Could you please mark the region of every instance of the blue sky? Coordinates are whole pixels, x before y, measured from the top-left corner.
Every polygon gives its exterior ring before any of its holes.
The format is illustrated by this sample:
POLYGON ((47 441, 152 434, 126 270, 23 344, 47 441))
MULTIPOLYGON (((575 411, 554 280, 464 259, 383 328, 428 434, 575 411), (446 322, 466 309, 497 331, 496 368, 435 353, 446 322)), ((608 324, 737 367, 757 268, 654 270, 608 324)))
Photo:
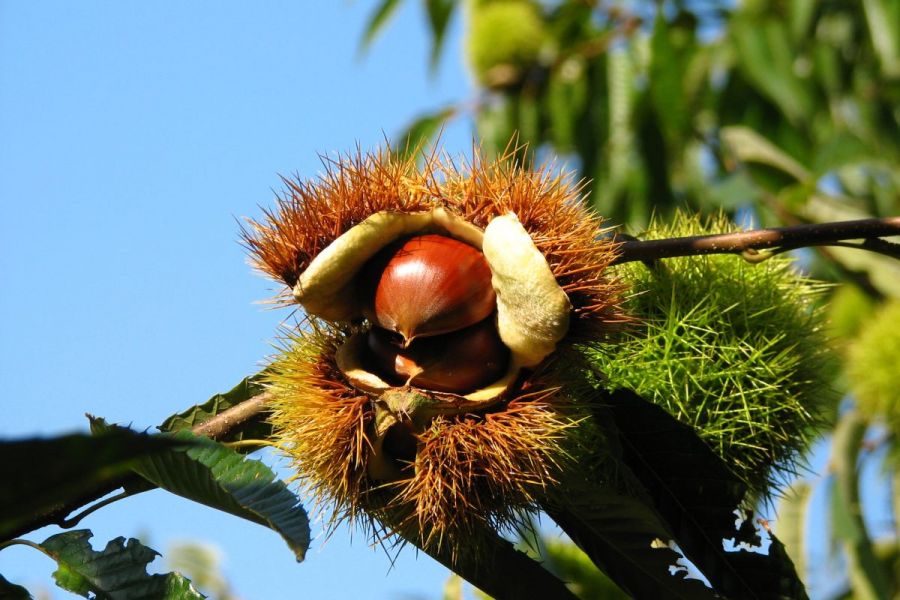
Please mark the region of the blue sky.
MULTIPOLYGON (((374 147, 401 130, 417 114, 472 95, 461 58, 461 14, 452 22, 445 59, 436 77, 428 77, 428 37, 418 1, 405 6, 366 57, 358 57, 358 42, 373 2, 221 2, 0 2, 0 197, 4 225, 0 245, 0 374, 4 383, 2 438, 86 430, 85 411, 144 429, 259 370, 284 313, 256 303, 273 295, 273 285, 250 271, 238 241, 238 220, 271 205, 280 174, 310 177, 322 171, 318 154, 374 147)), ((176 540, 199 539, 222 548, 227 575, 241 598, 439 598, 447 570, 408 549, 393 564, 381 549, 370 549, 364 536, 342 530, 326 543, 317 537, 305 563, 297 565, 277 535, 261 527, 156 491, 107 507, 83 521, 95 534, 95 548, 118 535, 143 536, 160 551, 176 540)), ((51 587, 52 562, 31 549, 13 548, 0 552, 0 573, 34 590, 51 587)), ((445 132, 443 143, 452 151, 465 151, 471 140, 470 124, 465 118, 445 132)), ((30 537, 40 541, 56 531, 47 528, 30 537)), ((54 588, 54 598, 70 597, 54 588)))

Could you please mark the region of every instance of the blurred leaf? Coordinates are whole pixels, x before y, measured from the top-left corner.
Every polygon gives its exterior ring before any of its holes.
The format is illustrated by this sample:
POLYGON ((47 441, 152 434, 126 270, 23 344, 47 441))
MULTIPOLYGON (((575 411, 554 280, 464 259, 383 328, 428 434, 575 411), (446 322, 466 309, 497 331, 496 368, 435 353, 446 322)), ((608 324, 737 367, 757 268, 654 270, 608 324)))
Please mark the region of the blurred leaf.
POLYGON ((32 600, 32 597, 26 588, 12 583, 7 580, 0 574, 0 598, 7 600, 32 600))
POLYGON ((542 143, 540 125, 540 113, 538 101, 535 97, 529 94, 522 94, 517 99, 517 129, 519 136, 519 143, 528 144, 532 152, 542 143))
POLYGON ((816 176, 821 177, 832 171, 854 164, 867 161, 875 162, 881 159, 875 157, 870 147, 855 136, 845 132, 840 132, 817 146, 813 160, 813 170, 816 176))
POLYGON ((432 44, 430 56, 430 67, 432 71, 437 68, 443 46, 446 33, 449 22, 456 4, 453 0, 425 0, 425 5, 432 36, 432 44))
POLYGON ((36 517, 49 513, 106 482, 112 482, 128 472, 136 459, 169 451, 175 446, 182 446, 183 442, 161 439, 127 430, 109 432, 100 436, 70 435, 47 439, 32 439, 0 442, 0 510, 0 540, 7 538, 36 517))
POLYGON ((382 0, 370 16, 363 34, 360 49, 364 51, 369 47, 377 36, 384 28, 401 4, 401 0, 382 0))
POLYGON ((809 35, 810 25, 814 15, 817 4, 817 0, 794 0, 787 4, 789 26, 792 40, 796 44, 806 41, 809 35))
POLYGON ((871 37, 872 43, 878 55, 884 74, 890 78, 900 77, 900 9, 895 1, 889 4, 882 0, 862 0, 867 22, 871 37))
POLYGON ((513 137, 515 131, 516 115, 517 110, 514 103, 502 97, 498 97, 490 99, 482 110, 476 114, 476 125, 482 148, 486 158, 495 158, 505 150, 513 137))
POLYGON ((723 142, 739 161, 764 164, 777 169, 791 176, 801 182, 808 182, 812 177, 805 167, 755 131, 747 127, 741 126, 723 127, 720 133, 723 142))
MULTIPOLYGON (((268 467, 259 461, 248 459, 234 451, 207 438, 195 436, 189 430, 167 435, 168 439, 191 443, 189 447, 141 459, 134 467, 134 471, 150 482, 168 491, 194 501, 235 515, 270 528, 280 534, 294 553, 298 561, 302 561, 309 544, 309 524, 307 515, 296 495, 289 491, 268 467)), ((120 430, 119 426, 109 426, 102 419, 94 418, 91 423, 92 431, 120 430)))
POLYGON ((557 149, 564 152, 572 150, 575 144, 576 130, 583 115, 588 98, 588 85, 585 75, 585 67, 582 61, 575 59, 569 59, 551 71, 545 96, 546 109, 550 130, 550 136, 557 149))
POLYGON ((831 495, 832 530, 835 537, 842 541, 849 560, 849 574, 853 590, 857 598, 864 600, 889 598, 890 594, 889 584, 881 565, 876 557, 862 517, 859 493, 858 455, 867 427, 866 423, 854 410, 843 414, 835 427, 832 448, 832 465, 834 472, 834 488, 831 495))
POLYGON ((787 552, 794 564, 797 572, 801 579, 806 579, 806 547, 805 543, 809 501, 812 489, 807 483, 798 480, 780 499, 777 510, 777 530, 787 552))
POLYGON ((464 600, 463 591, 463 580, 459 575, 452 573, 448 578, 444 585, 443 596, 442 595, 443 600, 464 600))
POLYGON ((594 565, 586 555, 575 544, 559 539, 546 539, 545 544, 546 557, 545 561, 546 567, 563 580, 568 582, 569 587, 581 598, 595 600, 625 600, 629 597, 605 574, 594 565))
POLYGON ((600 416, 611 415, 622 449, 621 459, 647 490, 655 508, 667 524, 685 555, 703 572, 716 591, 730 598, 805 598, 804 588, 790 560, 771 551, 767 554, 745 551, 724 551, 723 540, 734 540, 736 547, 743 543, 753 546, 759 545, 754 531, 735 530, 735 513, 745 500, 747 486, 731 472, 719 456, 699 438, 693 428, 680 422, 660 407, 625 389, 620 389, 606 397, 603 403, 607 408, 600 416))
POLYGON ((674 149, 679 146, 681 141, 689 131, 690 123, 690 116, 687 105, 688 97, 684 90, 686 65, 689 58, 684 56, 672 42, 669 26, 660 7, 657 13, 651 40, 652 55, 649 76, 650 96, 656 113, 669 147, 674 149))
POLYGON ((173 570, 186 575, 197 588, 209 594, 217 600, 236 600, 230 591, 230 586, 223 575, 221 567, 221 554, 216 547, 196 542, 184 542, 170 546, 166 553, 166 564, 173 570))
POLYGON ((88 530, 76 530, 55 535, 45 540, 40 546, 59 566, 53 577, 59 587, 87 598, 92 597, 114 600, 175 600, 204 598, 191 585, 187 579, 176 573, 148 575, 145 567, 158 556, 157 552, 141 544, 138 540, 119 537, 109 542, 102 552, 95 552, 89 543, 92 533, 88 530))
POLYGON ((410 157, 424 150, 439 131, 445 122, 456 114, 456 107, 448 107, 436 112, 423 115, 419 117, 402 133, 397 137, 392 145, 394 153, 404 158, 410 157))
MULTIPOLYGON (((228 392, 216 394, 203 404, 193 406, 181 412, 167 418, 159 427, 160 431, 169 432, 192 429, 224 411, 252 398, 265 391, 262 382, 262 374, 257 374, 244 379, 228 392)), ((220 441, 237 441, 247 439, 265 439, 271 436, 272 428, 270 424, 263 419, 259 419, 246 422, 232 429, 227 436, 220 441)))
POLYGON ((784 112, 794 125, 805 122, 813 111, 814 103, 805 83, 794 74, 795 51, 791 47, 786 26, 783 22, 767 19, 762 22, 749 19, 734 19, 731 24, 731 32, 737 46, 737 56, 749 79, 784 112))

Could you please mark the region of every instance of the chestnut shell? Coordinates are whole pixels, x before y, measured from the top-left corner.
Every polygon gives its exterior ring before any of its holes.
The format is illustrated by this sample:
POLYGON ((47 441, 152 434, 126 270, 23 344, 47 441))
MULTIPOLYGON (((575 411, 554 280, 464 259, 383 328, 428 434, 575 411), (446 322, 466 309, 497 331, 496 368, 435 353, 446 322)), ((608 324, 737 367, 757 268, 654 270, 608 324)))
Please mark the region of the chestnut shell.
POLYGON ((491 284, 492 273, 482 253, 472 246, 452 238, 435 234, 425 234, 402 239, 384 248, 363 267, 363 282, 371 297, 364 315, 376 325, 402 335, 407 345, 413 338, 439 335, 465 328, 483 320, 496 309, 496 296, 491 284))
POLYGON ((401 337, 381 328, 374 327, 367 333, 367 347, 371 364, 387 381, 398 385, 407 384, 434 391, 464 394, 492 383, 504 375, 508 368, 510 353, 498 335, 493 316, 470 327, 447 334, 416 339, 405 347, 401 337))

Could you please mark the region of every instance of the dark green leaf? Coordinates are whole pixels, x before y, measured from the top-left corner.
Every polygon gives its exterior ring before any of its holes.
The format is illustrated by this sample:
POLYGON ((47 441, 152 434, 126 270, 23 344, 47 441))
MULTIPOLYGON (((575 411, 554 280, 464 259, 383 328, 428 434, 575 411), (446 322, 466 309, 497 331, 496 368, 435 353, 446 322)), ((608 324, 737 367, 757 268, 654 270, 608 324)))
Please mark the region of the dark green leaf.
POLYGON ((0 505, 0 540, 17 534, 17 530, 37 517, 47 514, 106 482, 114 482, 129 471, 135 460, 141 457, 165 452, 181 442, 161 439, 127 430, 119 430, 99 436, 69 435, 55 438, 0 442, 0 505))
POLYGON ((684 90, 686 65, 690 58, 689 53, 677 49, 670 38, 673 34, 684 38, 684 32, 676 31, 672 32, 660 9, 656 20, 651 41, 650 87, 650 96, 657 116, 669 147, 674 148, 689 133, 690 119, 687 102, 688 98, 684 90))
POLYGON ((371 14, 366 26, 361 42, 360 50, 366 50, 386 25, 401 4, 401 0, 382 0, 375 10, 371 14))
POLYGON ((805 592, 792 563, 783 552, 766 555, 747 551, 724 551, 723 539, 757 546, 752 526, 741 532, 735 529, 735 513, 745 498, 746 486, 696 434, 692 428, 680 422, 660 407, 646 401, 631 391, 622 389, 605 397, 601 418, 612 418, 622 449, 621 459, 647 490, 655 508, 671 529, 679 546, 688 558, 697 565, 718 592, 729 598, 804 598, 805 592))
POLYGON ((565 152, 573 149, 579 120, 582 119, 587 101, 588 84, 586 78, 586 69, 583 61, 573 58, 566 61, 551 71, 545 96, 546 109, 552 141, 558 149, 565 152))
POLYGON ((713 599, 717 596, 699 580, 685 578, 686 572, 681 568, 674 574, 669 573, 681 556, 666 545, 672 536, 654 511, 639 499, 631 495, 617 493, 605 485, 594 485, 588 482, 564 482, 568 500, 565 506, 542 506, 544 510, 589 557, 601 569, 618 585, 633 597, 696 600, 713 599))
POLYGON ((159 554, 134 539, 117 538, 109 542, 102 552, 94 551, 89 542, 93 534, 88 530, 77 530, 51 536, 41 544, 42 549, 57 562, 58 568, 54 575, 57 585, 66 590, 85 597, 114 600, 183 600, 204 598, 190 584, 188 580, 175 573, 149 575, 145 568, 159 554))
POLYGON ((832 464, 834 471, 834 488, 831 495, 832 529, 836 538, 842 541, 849 560, 849 575, 854 593, 861 598, 890 598, 888 579, 874 552, 873 546, 863 521, 859 493, 859 472, 857 464, 860 449, 867 427, 866 422, 853 410, 842 415, 834 431, 832 464))
POLYGON ((433 71, 436 68, 439 61, 448 25, 456 4, 455 0, 425 0, 425 4, 432 37, 432 44, 430 56, 430 66, 433 71))
MULTIPOLYGON (((224 411, 229 409, 256 396, 264 391, 261 373, 244 379, 228 392, 216 394, 203 404, 193 406, 177 414, 168 417, 159 427, 160 431, 169 432, 192 429, 224 411)), ((264 418, 249 421, 233 428, 226 437, 220 440, 228 442, 249 439, 265 439, 271 436, 272 427, 264 418)))
POLYGON ((761 21, 746 19, 735 19, 732 24, 732 30, 740 63, 748 77, 762 93, 769 97, 795 125, 802 123, 813 113, 814 103, 806 83, 795 75, 794 66, 796 52, 790 45, 789 34, 785 23, 772 19, 761 21))
POLYGON ((456 111, 455 107, 447 107, 437 112, 425 114, 416 119, 406 130, 397 137, 392 145, 394 153, 402 157, 407 158, 423 151, 448 119, 455 115, 456 111))
MULTIPOLYGON (((300 562, 309 546, 309 524, 307 515, 299 500, 275 475, 268 467, 259 461, 248 459, 234 451, 207 438, 198 437, 188 431, 181 431, 166 437, 192 444, 188 447, 140 460, 134 467, 134 471, 155 485, 178 495, 271 528, 282 536, 300 562)), ((101 431, 111 428, 101 419, 92 419, 92 430, 101 431)))
POLYGON ((0 575, 0 598, 7 600, 32 600, 32 597, 26 588, 12 583, 0 575))

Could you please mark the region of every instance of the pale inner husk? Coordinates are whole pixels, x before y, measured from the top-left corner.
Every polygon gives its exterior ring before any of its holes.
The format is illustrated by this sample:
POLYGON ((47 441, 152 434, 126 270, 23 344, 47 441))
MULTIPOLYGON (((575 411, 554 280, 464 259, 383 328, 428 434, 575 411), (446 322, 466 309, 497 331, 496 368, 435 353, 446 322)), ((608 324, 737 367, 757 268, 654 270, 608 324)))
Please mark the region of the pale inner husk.
MULTIPOLYGON (((568 330, 571 302, 557 282, 547 262, 515 215, 511 213, 494 218, 484 231, 441 207, 430 212, 412 213, 379 212, 348 230, 323 250, 300 276, 293 293, 309 314, 331 321, 346 321, 362 317, 362 298, 355 288, 357 275, 368 260, 384 247, 399 238, 416 233, 441 232, 482 250, 492 273, 492 286, 497 296, 498 330, 501 339, 511 352, 510 366, 506 374, 495 383, 463 396, 472 402, 489 404, 499 399, 514 381, 522 368, 535 366, 551 353, 568 330)), ((365 370, 362 365, 364 335, 354 335, 339 349, 337 356, 338 366, 354 386, 365 391, 377 393, 393 387, 376 375, 365 370)))

